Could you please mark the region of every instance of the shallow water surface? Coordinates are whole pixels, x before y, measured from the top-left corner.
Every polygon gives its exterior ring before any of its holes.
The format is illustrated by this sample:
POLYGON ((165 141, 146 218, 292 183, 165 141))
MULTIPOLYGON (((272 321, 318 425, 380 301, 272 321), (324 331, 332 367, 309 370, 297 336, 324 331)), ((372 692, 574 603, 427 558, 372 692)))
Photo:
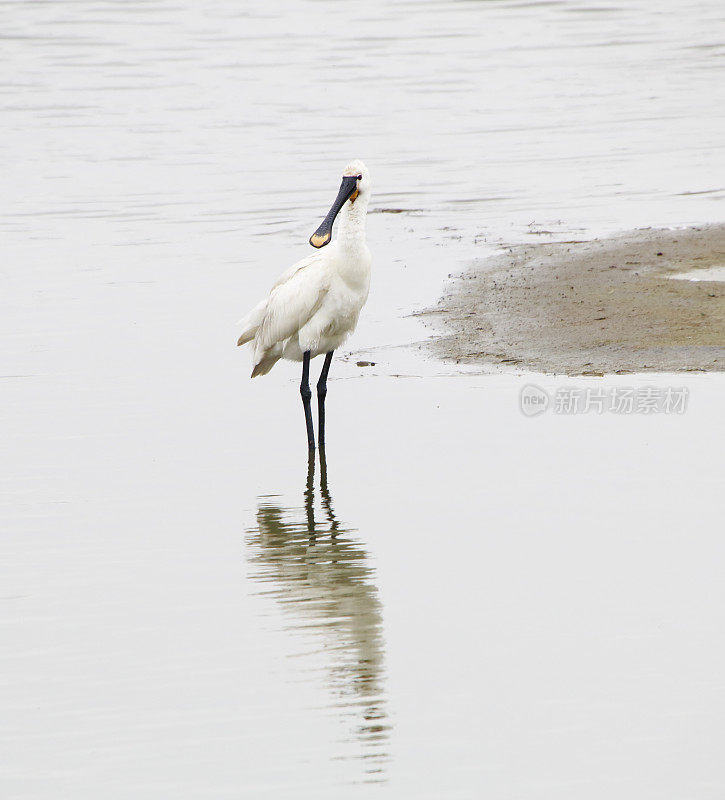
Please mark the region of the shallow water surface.
MULTIPOLYGON (((480 376, 425 360, 410 343, 429 335, 410 313, 436 299, 448 274, 510 242, 581 238, 643 225, 676 225, 721 219, 724 198, 725 12, 717 0, 650 2, 312 2, 13 2, 0 2, 4 191, 0 196, 3 249, 0 301, 0 427, 5 469, 0 476, 0 750, 0 794, 15 798, 404 797, 427 798, 712 798, 725 790, 720 746, 725 716, 721 513, 722 376, 647 376, 647 382, 690 387, 692 402, 684 415, 521 416, 517 394, 531 380, 555 392, 557 379, 517 375, 480 376), (281 364, 263 380, 248 381, 249 356, 235 348, 236 321, 290 263, 308 253, 307 241, 334 197, 345 162, 365 158, 375 183, 367 234, 374 257, 373 291, 355 336, 333 362, 328 399, 328 452, 310 474, 295 365, 281 364)), ((600 385, 644 383, 623 375, 600 385)))
POLYGON ((702 269, 697 269, 683 273, 673 275, 672 278, 676 279, 696 281, 725 281, 725 266, 715 266, 702 269))
POLYGON ((332 705, 350 725, 346 740, 354 744, 351 757, 363 758, 366 780, 378 780, 384 775, 390 727, 385 709, 384 676, 384 648, 382 610, 370 557, 355 530, 348 529, 336 517, 327 477, 325 452, 319 454, 319 488, 315 483, 316 455, 309 455, 303 506, 286 508, 282 496, 260 496, 255 525, 250 530, 246 541, 251 580, 260 583, 259 594, 277 601, 287 620, 283 630, 310 640, 309 647, 326 652, 329 662, 318 681, 327 687, 333 697, 332 705))

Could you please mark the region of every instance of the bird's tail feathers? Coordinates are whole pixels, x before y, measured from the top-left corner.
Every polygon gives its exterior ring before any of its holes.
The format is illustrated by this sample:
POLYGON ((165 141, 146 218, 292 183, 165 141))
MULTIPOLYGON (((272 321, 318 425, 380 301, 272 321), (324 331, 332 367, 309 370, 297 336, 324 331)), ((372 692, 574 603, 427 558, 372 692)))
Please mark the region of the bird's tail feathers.
POLYGON ((260 361, 254 365, 250 378, 254 378, 258 376, 267 374, 279 359, 279 356, 273 355, 267 355, 260 361))
POLYGON ((282 356, 283 348, 279 343, 267 348, 260 347, 259 341, 255 350, 253 370, 251 376, 253 378, 258 376, 267 374, 282 356))
POLYGON ((267 300, 265 299, 258 304, 249 314, 238 323, 243 327, 242 332, 237 341, 237 347, 249 342, 254 339, 266 313, 267 300))
POLYGON ((237 346, 243 345, 251 341, 255 338, 258 328, 256 326, 243 331, 238 339, 237 346))

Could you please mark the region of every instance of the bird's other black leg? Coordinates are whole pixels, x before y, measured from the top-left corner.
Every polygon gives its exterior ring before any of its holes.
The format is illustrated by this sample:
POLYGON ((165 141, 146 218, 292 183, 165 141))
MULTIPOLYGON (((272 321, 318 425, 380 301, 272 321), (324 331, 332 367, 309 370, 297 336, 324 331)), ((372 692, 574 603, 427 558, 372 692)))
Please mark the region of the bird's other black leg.
POLYGON ((311 409, 311 391, 309 383, 310 351, 306 351, 303 355, 303 368, 300 389, 304 410, 309 450, 315 450, 315 440, 311 409))
POLYGON ((333 350, 326 354, 322 370, 317 385, 318 407, 318 429, 319 446, 322 450, 325 445, 325 400, 327 392, 327 379, 333 355, 333 350))

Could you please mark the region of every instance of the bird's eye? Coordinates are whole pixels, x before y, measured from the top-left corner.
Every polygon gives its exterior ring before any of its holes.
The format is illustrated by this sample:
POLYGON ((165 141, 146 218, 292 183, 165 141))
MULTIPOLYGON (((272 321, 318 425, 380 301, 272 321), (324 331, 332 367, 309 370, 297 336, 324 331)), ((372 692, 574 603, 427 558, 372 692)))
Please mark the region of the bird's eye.
POLYGON ((357 180, 362 180, 363 175, 362 177, 362 175, 358 175, 357 178, 357 180))

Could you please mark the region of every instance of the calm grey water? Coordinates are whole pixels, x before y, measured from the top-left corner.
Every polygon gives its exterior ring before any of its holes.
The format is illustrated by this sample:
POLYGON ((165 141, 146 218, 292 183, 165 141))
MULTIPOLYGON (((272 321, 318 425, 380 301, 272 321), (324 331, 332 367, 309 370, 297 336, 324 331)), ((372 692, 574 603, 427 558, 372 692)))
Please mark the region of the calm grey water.
POLYGON ((721 514, 722 378, 688 376, 693 405, 683 417, 522 418, 517 392, 530 375, 469 376, 420 358, 407 344, 428 335, 409 314, 437 297, 447 275, 504 243, 590 236, 646 225, 681 225, 722 219, 725 196, 725 12, 721 2, 365 2, 0 2, 0 107, 2 111, 0 430, 5 468, 0 476, 0 788, 12 798, 406 797, 715 798, 725 789, 720 746, 725 720, 721 514), (235 350, 235 322, 297 257, 336 193, 341 168, 351 157, 365 158, 375 183, 368 230, 375 271, 371 296, 357 333, 331 372, 327 464, 307 464, 295 367, 281 364, 264 381, 248 381, 248 355, 235 350), (377 364, 356 368, 357 351, 377 364))
POLYGON ((332 704, 350 724, 347 740, 362 744, 358 755, 365 760, 365 774, 369 780, 384 778, 390 726, 385 706, 384 675, 384 642, 381 604, 369 555, 353 529, 346 528, 336 517, 328 483, 325 453, 320 458, 308 457, 308 472, 304 495, 304 508, 284 508, 279 497, 260 497, 256 521, 247 541, 252 580, 261 583, 260 595, 274 597, 289 620, 284 627, 292 635, 313 634, 316 648, 321 647, 332 654, 325 681, 331 694, 332 704), (316 493, 315 472, 319 463, 319 500, 323 513, 316 518, 316 493))

